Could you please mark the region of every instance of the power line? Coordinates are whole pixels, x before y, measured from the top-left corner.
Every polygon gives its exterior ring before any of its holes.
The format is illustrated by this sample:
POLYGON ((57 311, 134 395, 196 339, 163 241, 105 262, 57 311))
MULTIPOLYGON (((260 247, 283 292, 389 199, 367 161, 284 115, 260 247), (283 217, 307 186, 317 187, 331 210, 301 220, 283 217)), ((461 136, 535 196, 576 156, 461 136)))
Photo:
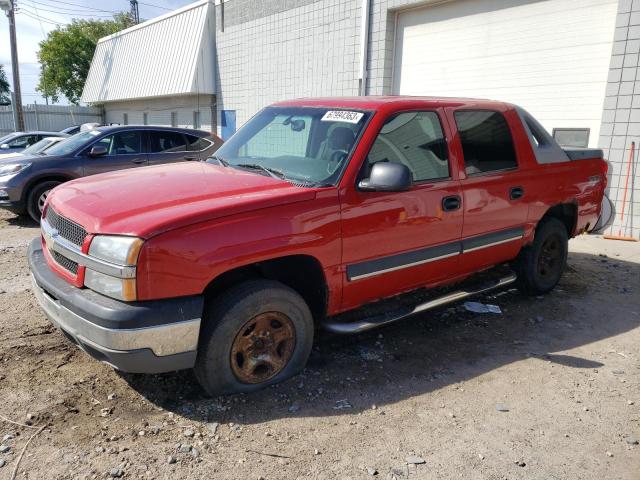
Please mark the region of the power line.
POLYGON ((161 6, 148 3, 140 2, 138 2, 139 4, 147 6, 165 10, 169 11, 173 10, 173 9, 161 6))
MULTIPOLYGON (((69 15, 85 17, 100 18, 112 18, 114 15, 106 15, 87 13, 81 13, 78 11, 65 11, 53 10, 40 7, 40 10, 43 11, 57 14, 62 15, 69 15)), ((24 8, 26 7, 21 7, 24 8)))
POLYGON ((99 9, 87 8, 86 9, 82 8, 81 9, 62 6, 53 5, 46 3, 42 3, 37 1, 31 0, 31 3, 39 5, 42 10, 46 9, 42 7, 52 8, 58 13, 74 13, 86 15, 93 14, 93 12, 100 12, 96 15, 107 13, 108 14, 114 14, 119 12, 99 9), (89 13, 81 13, 83 12, 91 12, 89 13))
POLYGON ((62 26, 67 25, 67 23, 61 22, 56 21, 51 19, 40 16, 33 15, 35 14, 24 8, 21 8, 18 14, 23 14, 30 18, 44 22, 50 24, 58 26, 62 26))
MULTIPOLYGON (((80 4, 67 2, 59 0, 49 0, 56 4, 62 4, 77 7, 88 10, 92 10, 107 13, 117 13, 112 11, 108 10, 101 9, 93 7, 88 7, 84 5, 80 4)), ((56 5, 46 4, 42 4, 45 5, 52 6, 58 8, 64 8, 62 7, 57 7, 56 5)))

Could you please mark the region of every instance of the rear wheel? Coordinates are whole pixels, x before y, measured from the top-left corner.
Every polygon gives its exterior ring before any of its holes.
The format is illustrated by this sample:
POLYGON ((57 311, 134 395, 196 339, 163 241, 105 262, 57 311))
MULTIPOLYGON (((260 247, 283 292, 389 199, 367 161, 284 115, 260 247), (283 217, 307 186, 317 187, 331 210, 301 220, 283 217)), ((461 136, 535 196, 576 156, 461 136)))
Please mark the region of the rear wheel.
POLYGON ((35 221, 39 223, 42 215, 42 211, 47 198, 52 189, 59 185, 62 182, 54 181, 48 181, 38 184, 32 188, 27 199, 27 211, 30 217, 35 221))
POLYGON ((312 347, 314 327, 312 316, 307 304, 297 292, 278 282, 269 280, 256 280, 244 283, 232 288, 212 301, 205 309, 195 370, 196 376, 203 387, 210 395, 226 394, 255 391, 293 376, 304 368, 312 347))
POLYGON ((568 235, 565 225, 559 220, 551 216, 542 220, 537 227, 533 243, 522 251, 515 264, 515 268, 518 276, 518 285, 521 291, 527 294, 534 295, 545 293, 553 289, 559 281, 565 268, 568 252, 568 235))

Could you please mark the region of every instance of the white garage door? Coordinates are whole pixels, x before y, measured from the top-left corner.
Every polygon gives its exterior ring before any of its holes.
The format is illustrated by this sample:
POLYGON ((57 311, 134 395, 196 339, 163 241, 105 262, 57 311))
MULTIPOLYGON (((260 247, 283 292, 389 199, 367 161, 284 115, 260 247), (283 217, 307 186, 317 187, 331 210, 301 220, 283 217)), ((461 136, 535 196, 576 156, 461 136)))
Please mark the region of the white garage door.
POLYGON ((618 0, 457 0, 440 5, 405 11, 398 14, 394 63, 393 89, 395 94, 475 97, 509 101, 526 107, 550 132, 554 128, 590 128, 589 145, 597 144, 614 32, 618 0))

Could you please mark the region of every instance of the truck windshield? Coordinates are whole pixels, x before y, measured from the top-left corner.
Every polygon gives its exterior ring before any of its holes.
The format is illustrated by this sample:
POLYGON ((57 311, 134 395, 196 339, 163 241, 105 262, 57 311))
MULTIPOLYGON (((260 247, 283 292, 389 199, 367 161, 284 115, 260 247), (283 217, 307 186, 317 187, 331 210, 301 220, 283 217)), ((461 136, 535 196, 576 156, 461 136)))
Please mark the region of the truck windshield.
POLYGON ((337 182, 343 170, 361 132, 370 116, 370 112, 364 111, 309 107, 267 107, 251 119, 220 148, 213 157, 207 160, 210 163, 220 163, 230 167, 247 169, 260 174, 275 176, 303 186, 333 185, 337 182))

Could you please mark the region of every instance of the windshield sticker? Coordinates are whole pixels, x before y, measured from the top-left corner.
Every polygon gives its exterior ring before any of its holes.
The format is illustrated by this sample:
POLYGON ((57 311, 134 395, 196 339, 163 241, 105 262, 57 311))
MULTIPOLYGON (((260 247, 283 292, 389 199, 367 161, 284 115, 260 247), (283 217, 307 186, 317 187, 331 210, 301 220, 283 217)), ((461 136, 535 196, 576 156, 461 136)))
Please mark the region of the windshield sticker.
POLYGON ((350 111, 327 111, 322 118, 321 121, 333 121, 344 122, 353 124, 357 124, 362 118, 364 114, 360 112, 350 111))

